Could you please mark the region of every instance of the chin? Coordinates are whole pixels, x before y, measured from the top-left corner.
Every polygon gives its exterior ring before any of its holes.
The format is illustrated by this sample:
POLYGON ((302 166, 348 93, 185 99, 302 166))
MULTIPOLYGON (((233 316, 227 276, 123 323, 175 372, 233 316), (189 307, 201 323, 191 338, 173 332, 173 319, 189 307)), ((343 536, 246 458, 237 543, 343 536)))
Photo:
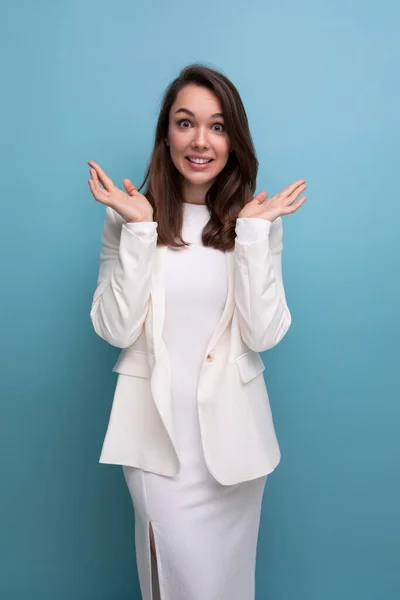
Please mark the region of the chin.
POLYGON ((216 177, 215 175, 213 176, 205 176, 205 174, 200 174, 193 176, 193 174, 188 174, 184 173, 183 176, 185 180, 191 184, 196 185, 204 185, 211 184, 215 181, 216 177))

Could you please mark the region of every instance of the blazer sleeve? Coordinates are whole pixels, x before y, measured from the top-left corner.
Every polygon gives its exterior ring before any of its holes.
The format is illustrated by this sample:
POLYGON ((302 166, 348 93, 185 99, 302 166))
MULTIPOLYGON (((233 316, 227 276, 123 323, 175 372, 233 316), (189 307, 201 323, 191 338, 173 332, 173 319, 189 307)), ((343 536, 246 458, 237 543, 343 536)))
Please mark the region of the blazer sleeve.
POLYGON ((235 284, 234 295, 242 338, 248 347, 253 350, 259 352, 265 351, 274 347, 283 339, 291 324, 291 315, 287 304, 282 275, 283 226, 281 216, 272 223, 264 219, 250 218, 238 218, 236 224, 235 255, 235 284))
POLYGON ((152 272, 157 242, 157 222, 135 223, 127 223, 114 211, 107 206, 101 242, 100 263, 97 285, 93 299, 90 314, 94 329, 99 336, 114 346, 124 349, 134 343, 141 333, 148 310, 151 287, 152 272))

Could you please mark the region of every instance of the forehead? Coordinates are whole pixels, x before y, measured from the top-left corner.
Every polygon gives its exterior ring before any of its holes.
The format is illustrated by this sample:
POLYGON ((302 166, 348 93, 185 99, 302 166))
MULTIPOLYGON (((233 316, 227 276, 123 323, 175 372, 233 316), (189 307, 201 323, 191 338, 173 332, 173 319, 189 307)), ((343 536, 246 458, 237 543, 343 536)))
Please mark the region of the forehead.
POLYGON ((176 98, 176 99, 171 108, 171 114, 173 114, 180 108, 185 108, 190 110, 198 117, 208 118, 215 113, 222 113, 222 107, 220 102, 214 92, 206 88, 190 84, 181 89, 176 98))

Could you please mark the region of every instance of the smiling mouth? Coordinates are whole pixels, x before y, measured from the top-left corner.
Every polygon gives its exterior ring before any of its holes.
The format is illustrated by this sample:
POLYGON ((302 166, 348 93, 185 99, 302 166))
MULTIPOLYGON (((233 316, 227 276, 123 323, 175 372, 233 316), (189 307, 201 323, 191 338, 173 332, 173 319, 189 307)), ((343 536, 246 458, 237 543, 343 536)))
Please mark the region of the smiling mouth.
POLYGON ((192 163, 192 164, 203 165, 211 163, 214 159, 196 159, 188 157, 185 157, 188 161, 192 163))

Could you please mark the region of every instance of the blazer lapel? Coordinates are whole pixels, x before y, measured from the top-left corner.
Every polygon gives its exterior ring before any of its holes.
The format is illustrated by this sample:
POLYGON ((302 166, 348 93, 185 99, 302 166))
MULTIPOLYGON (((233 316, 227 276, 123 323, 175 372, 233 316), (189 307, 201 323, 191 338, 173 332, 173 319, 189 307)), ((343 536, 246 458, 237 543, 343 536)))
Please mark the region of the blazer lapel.
POLYGON ((153 331, 154 343, 162 337, 162 333, 165 315, 165 296, 164 273, 165 262, 167 250, 167 246, 157 246, 156 248, 152 278, 152 291, 153 315, 153 331))
POLYGON ((235 258, 234 251, 226 251, 227 271, 228 281, 227 300, 223 312, 220 319, 208 344, 205 356, 207 356, 216 344, 228 325, 233 313, 234 305, 234 286, 235 264, 235 258))
MULTIPOLYGON (((167 250, 167 246, 157 246, 153 271, 152 288, 153 320, 153 337, 155 345, 162 337, 162 334, 165 316, 165 295, 164 274, 165 262, 167 250)), ((215 330, 208 344, 206 355, 214 347, 225 330, 229 322, 233 312, 234 304, 234 288, 235 260, 234 251, 229 251, 225 253, 227 265, 228 286, 226 303, 223 312, 215 330)))

